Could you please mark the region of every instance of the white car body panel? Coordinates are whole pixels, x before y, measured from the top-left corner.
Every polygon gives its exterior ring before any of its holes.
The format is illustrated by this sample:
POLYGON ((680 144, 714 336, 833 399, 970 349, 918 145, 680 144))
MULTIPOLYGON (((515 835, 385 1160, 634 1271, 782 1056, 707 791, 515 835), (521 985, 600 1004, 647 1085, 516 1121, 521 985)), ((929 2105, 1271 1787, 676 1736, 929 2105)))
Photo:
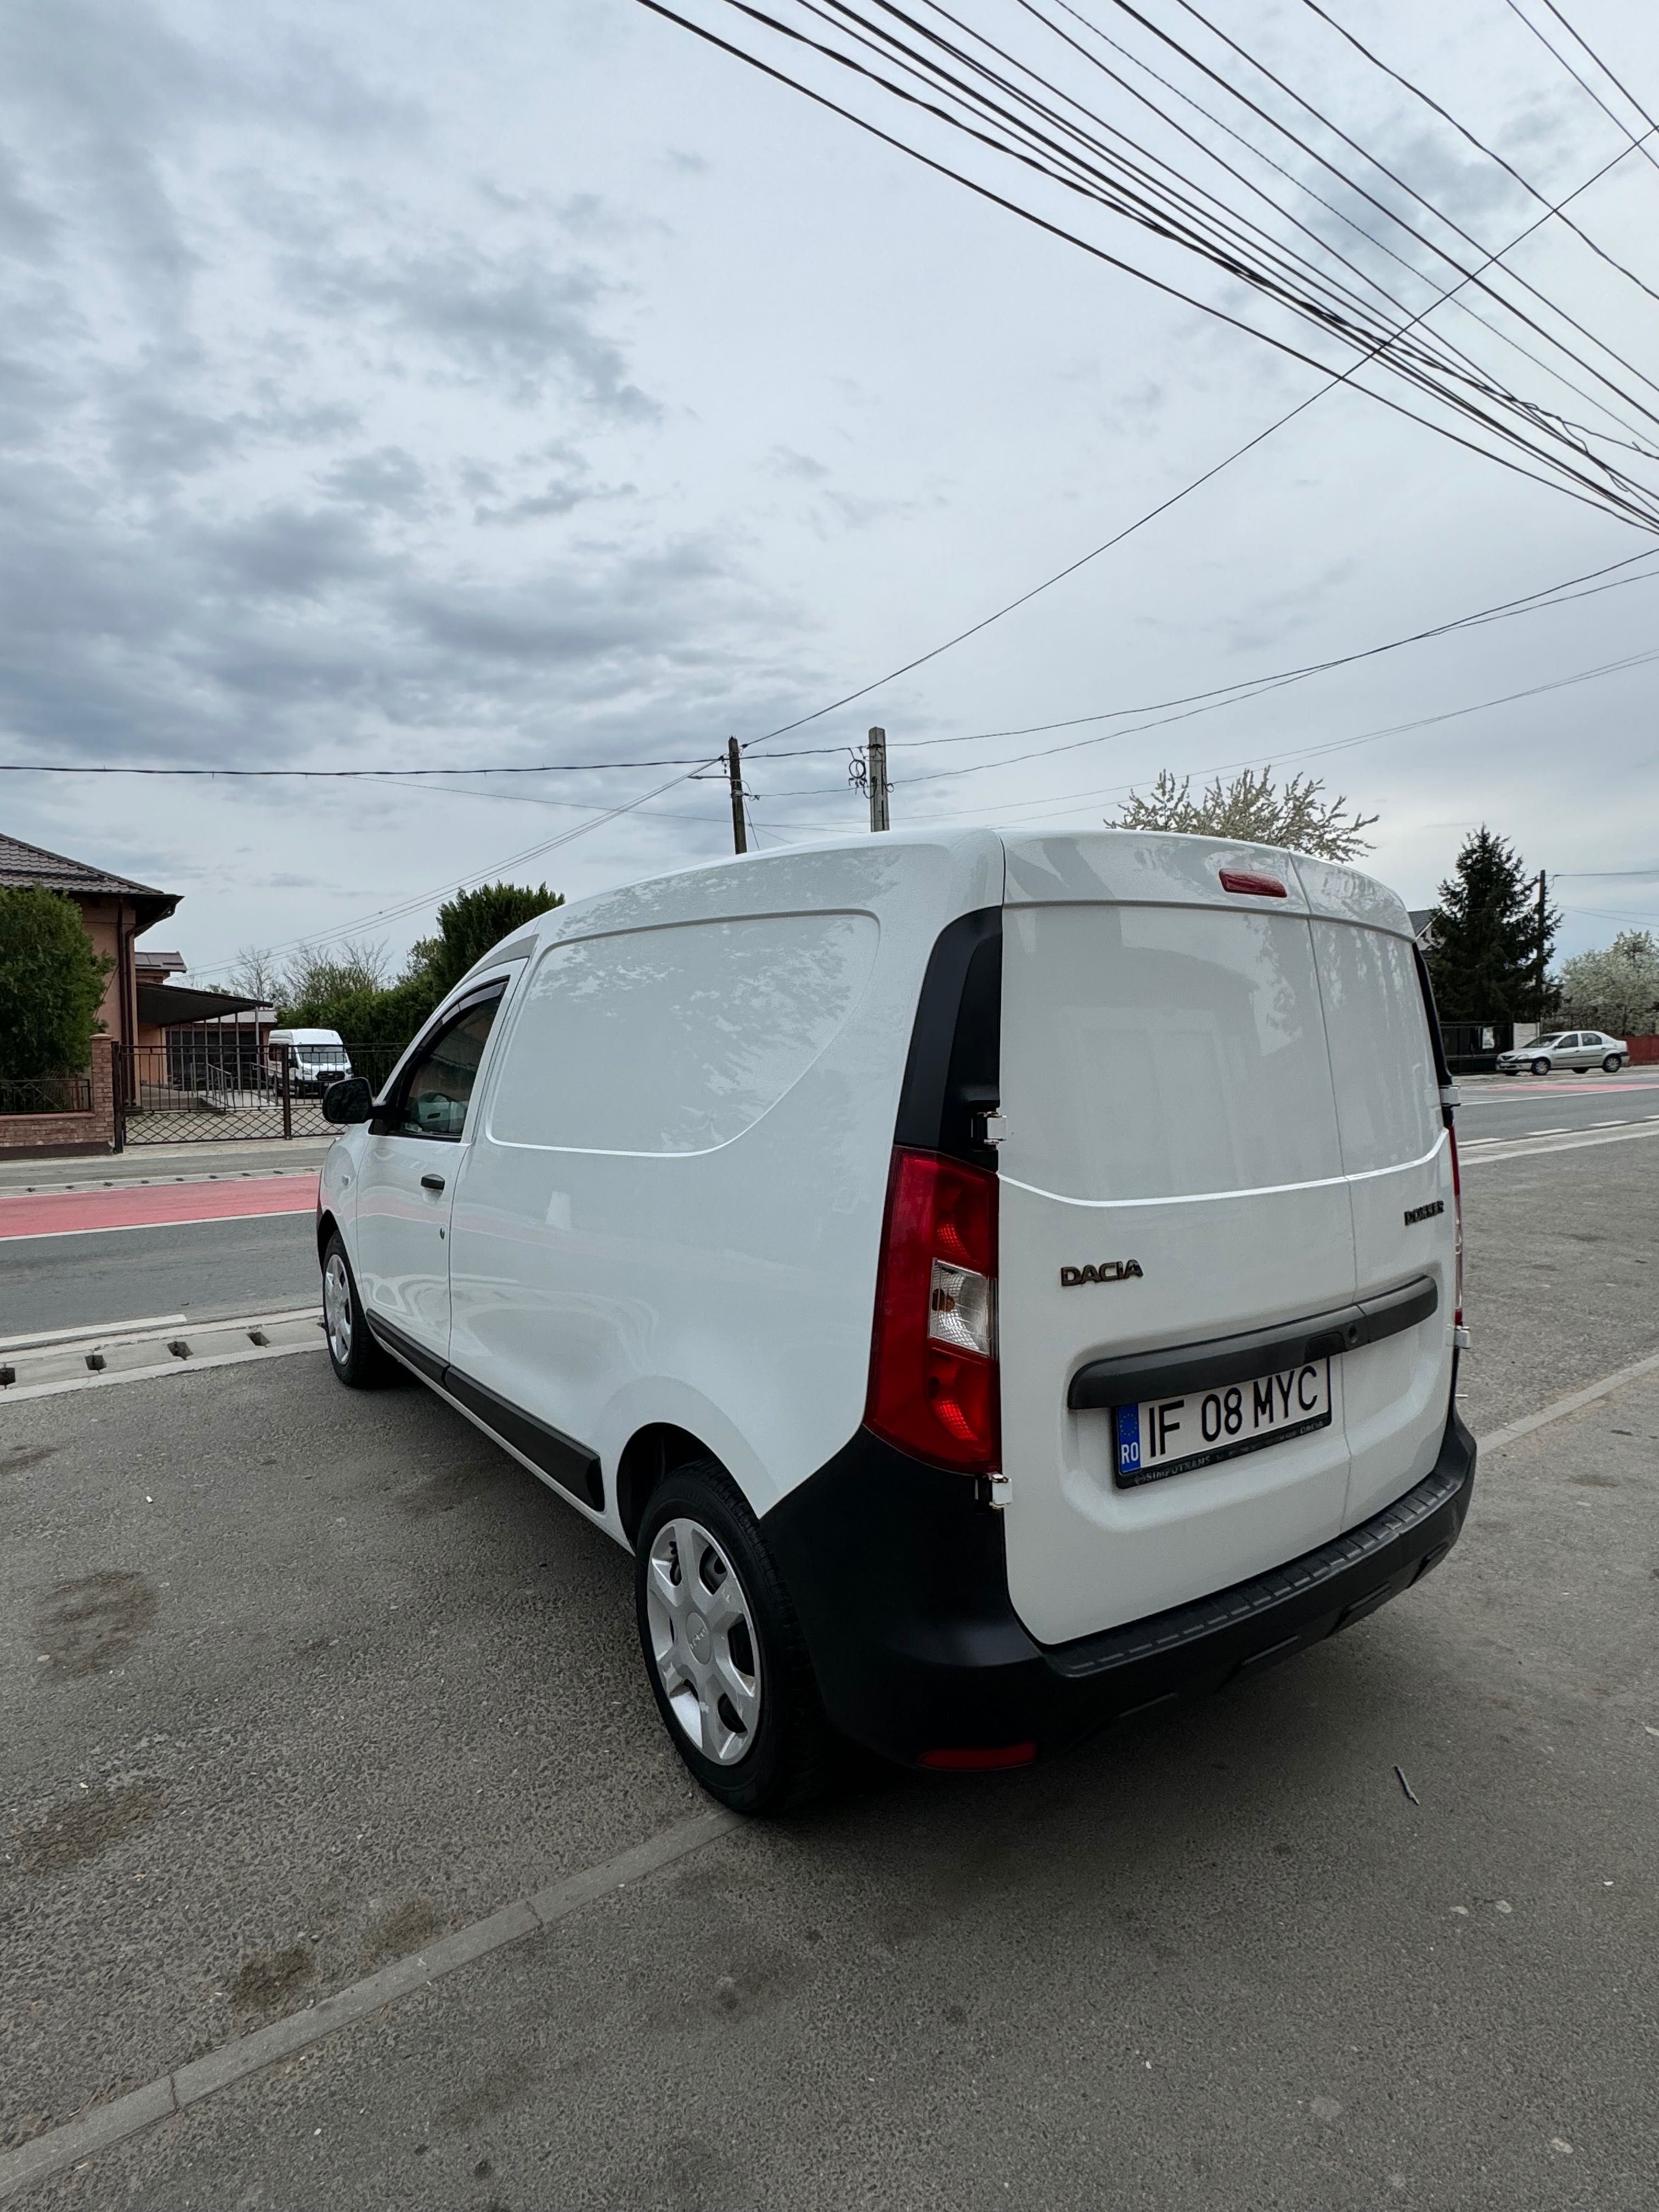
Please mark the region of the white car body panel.
MULTIPOLYGON (((597 1451, 605 1474, 605 1523, 620 1538, 614 1474, 623 1445, 647 1421, 686 1427, 720 1455, 758 1514, 823 1462, 860 1426, 866 1386, 875 1276, 894 1120, 915 999, 933 939, 955 914, 1000 900, 1002 848, 989 832, 940 841, 920 836, 723 865, 557 909, 547 918, 543 949, 700 922, 830 911, 868 916, 876 940, 859 999, 811 1067, 741 1133, 706 1151, 652 1153, 499 1140, 492 1132, 493 1090, 484 1097, 457 1190, 451 1249, 453 1363, 474 1380, 597 1451)), ((641 1024, 615 1078, 618 1090, 652 1082, 653 1034, 641 1024)), ((514 1012, 508 1008, 495 1066, 511 1052, 514 1012)))
MULTIPOLYGON (((321 1202, 339 1224, 367 1309, 483 1389, 596 1455, 604 1477, 599 1522, 624 1542, 615 1479, 623 1448, 648 1424, 686 1429, 724 1463, 760 1516, 829 1462, 859 1430, 866 1404, 877 1269, 895 1123, 921 987, 939 933, 961 915, 1004 908, 1000 1322, 1009 1579, 1016 1610, 1039 1643, 1065 1642, 1210 1592, 1304 1552, 1400 1497, 1431 1463, 1447 1418, 1453 1326, 1451 1170, 1420 1001, 1398 1006, 1412 930, 1401 902, 1366 876, 1268 850, 1192 838, 969 830, 896 834, 719 863, 555 908, 490 958, 517 955, 458 1143, 348 1132, 325 1163, 321 1202), (1208 1114, 1188 1151, 1225 1140, 1291 1163, 1285 1172, 1162 1194, 1057 1186, 1051 1170, 1066 1083, 1034 979, 1012 951, 1060 909, 1175 931, 1202 950, 1235 930, 1267 951, 1210 963, 1217 1000, 1160 1030, 1173 1073, 1161 1112, 1208 1114), (1426 1273, 1440 1286, 1439 1310, 1415 1329, 1334 1361, 1332 1425, 1244 1457, 1123 1492, 1111 1485, 1109 1415, 1067 1411, 1067 1380, 1083 1360, 1290 1322, 1426 1273), (1297 1079, 1271 1103, 1182 1086, 1238 1012, 1224 977, 1237 970, 1260 1009, 1292 968, 1297 1079), (1134 1255, 1145 1275, 1108 1290, 1060 1290, 1060 1263, 1134 1255), (750 937, 728 923, 773 930, 780 949, 776 1006, 761 969, 745 983, 750 937), (1223 865, 1279 876, 1286 899, 1236 896, 1219 885, 1223 865), (1396 959, 1392 1032, 1354 1000, 1396 959), (707 1000, 707 1052, 686 1024, 707 1000), (732 1030, 759 1006, 750 1052, 732 1030), (419 1174, 435 1163, 446 1190, 423 1194, 419 1174), (638 1017, 605 1026, 623 994, 638 1017)), ((493 970, 486 962, 450 996, 453 1009, 493 970)), ((1108 1038, 1091 1065, 1115 1069, 1108 1038)))

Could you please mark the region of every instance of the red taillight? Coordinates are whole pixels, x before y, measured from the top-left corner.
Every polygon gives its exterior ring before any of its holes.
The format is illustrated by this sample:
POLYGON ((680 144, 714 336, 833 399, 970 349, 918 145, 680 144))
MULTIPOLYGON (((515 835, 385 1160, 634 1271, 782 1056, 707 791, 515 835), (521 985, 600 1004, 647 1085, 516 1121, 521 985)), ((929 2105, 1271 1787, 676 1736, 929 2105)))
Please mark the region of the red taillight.
POLYGON ((917 1456, 970 1474, 996 1472, 1000 1463, 1000 1398, 994 1327, 998 1188, 995 1175, 934 1154, 896 1148, 893 1157, 877 1288, 866 1424, 878 1437, 917 1456))
POLYGON ((1219 880, 1223 889, 1232 893, 1283 898, 1288 896, 1285 885, 1279 879, 1260 872, 1230 870, 1223 867, 1219 872, 1219 880))
POLYGON ((921 1763, 924 1767, 945 1771, 984 1771, 1012 1768, 1033 1763, 1037 1756, 1036 1742, 1028 1741, 1000 1747, 935 1749, 922 1753, 921 1763))
POLYGON ((1461 1328, 1464 1321, 1464 1239, 1461 1187, 1461 1176, 1455 1131, 1454 1127, 1449 1132, 1454 1189, 1455 1274, 1455 1326, 1461 1328))

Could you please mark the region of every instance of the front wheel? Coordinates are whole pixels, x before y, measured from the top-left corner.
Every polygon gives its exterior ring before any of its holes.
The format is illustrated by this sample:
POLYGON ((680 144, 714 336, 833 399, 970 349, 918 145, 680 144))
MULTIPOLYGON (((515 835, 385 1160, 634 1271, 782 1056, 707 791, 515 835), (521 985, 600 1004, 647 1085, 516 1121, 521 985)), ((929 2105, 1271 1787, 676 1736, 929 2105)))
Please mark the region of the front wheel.
POLYGON ((1601 1063, 1604 1072, 1613 1074, 1619 1073, 1623 1063, 1620 1055, 1611 1054, 1605 1057, 1601 1063))
POLYGON ((324 1255, 323 1287, 325 1334, 335 1376, 348 1387, 360 1389, 377 1388, 391 1379, 395 1370, 392 1361, 371 1335, 341 1237, 337 1231, 331 1235, 324 1255))
POLYGON ((1547 1059, 1539 1058, 1531 1061, 1531 1071, 1534 1075, 1542 1076, 1549 1073, 1551 1063, 1547 1059))
POLYGON ((636 1540, 636 1612, 643 1658, 661 1718, 685 1765, 706 1792, 735 1811, 758 1815, 786 1812, 820 1793, 831 1775, 834 1746, 798 1621, 753 1515, 724 1468, 707 1459, 678 1469, 652 1494, 636 1540))

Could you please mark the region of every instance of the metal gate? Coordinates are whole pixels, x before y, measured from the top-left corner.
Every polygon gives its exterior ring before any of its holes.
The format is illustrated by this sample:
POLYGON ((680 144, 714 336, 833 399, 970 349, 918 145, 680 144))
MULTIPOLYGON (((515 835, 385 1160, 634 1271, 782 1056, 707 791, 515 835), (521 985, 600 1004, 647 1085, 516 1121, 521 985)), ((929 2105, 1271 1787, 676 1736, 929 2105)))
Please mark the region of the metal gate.
MULTIPOLYGON (((315 1073, 296 1059, 290 1046, 267 1044, 255 1030, 210 1024, 168 1029, 162 1042, 125 1048, 117 1056, 125 1144, 134 1145, 312 1138, 338 1133, 321 1114, 322 1095, 343 1073, 337 1066, 315 1073)), ((346 1046, 349 1073, 366 1078, 377 1091, 405 1047, 401 1044, 373 1043, 346 1046)))

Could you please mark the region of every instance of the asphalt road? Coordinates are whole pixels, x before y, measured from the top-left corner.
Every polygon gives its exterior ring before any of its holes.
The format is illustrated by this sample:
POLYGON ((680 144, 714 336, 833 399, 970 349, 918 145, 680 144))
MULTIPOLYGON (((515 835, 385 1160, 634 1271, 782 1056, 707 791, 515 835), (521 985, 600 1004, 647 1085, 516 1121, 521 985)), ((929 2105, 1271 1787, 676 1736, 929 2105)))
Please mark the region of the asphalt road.
POLYGON ((1627 1068, 1614 1077, 1601 1073, 1464 1079, 1459 1084, 1462 1103, 1458 1118, 1459 1139, 1512 1138, 1532 1133, 1659 1121, 1659 1067, 1627 1068))
MULTIPOLYGON (((1325 1647, 1209 1703, 1146 1717, 1052 1767, 977 1781, 884 1776, 787 1826, 748 1826, 354 2025, 15 2198, 20 2206, 557 2212, 568 2208, 1144 2207, 1174 2212, 1340 2206, 1644 2208, 1659 2161, 1659 1908, 1656 1905, 1659 1376, 1489 1456, 1464 1541, 1425 1586, 1325 1647)), ((674 1831, 702 1806, 659 1729, 633 1636, 629 1561, 425 1392, 344 1393, 316 1354, 0 1407, 0 2144, 15 2144, 405 1958, 543 1886, 674 1831)), ((1659 1248, 1659 1138, 1476 1164, 1472 1168, 1467 1410, 1486 1431, 1659 1346, 1647 1257, 1659 1248)))
POLYGON ((320 1295, 313 1216, 294 1215, 10 1240, 0 1245, 0 1339, 80 1326, 95 1328, 149 1316, 180 1315, 196 1320, 263 1313, 300 1305, 320 1295))

